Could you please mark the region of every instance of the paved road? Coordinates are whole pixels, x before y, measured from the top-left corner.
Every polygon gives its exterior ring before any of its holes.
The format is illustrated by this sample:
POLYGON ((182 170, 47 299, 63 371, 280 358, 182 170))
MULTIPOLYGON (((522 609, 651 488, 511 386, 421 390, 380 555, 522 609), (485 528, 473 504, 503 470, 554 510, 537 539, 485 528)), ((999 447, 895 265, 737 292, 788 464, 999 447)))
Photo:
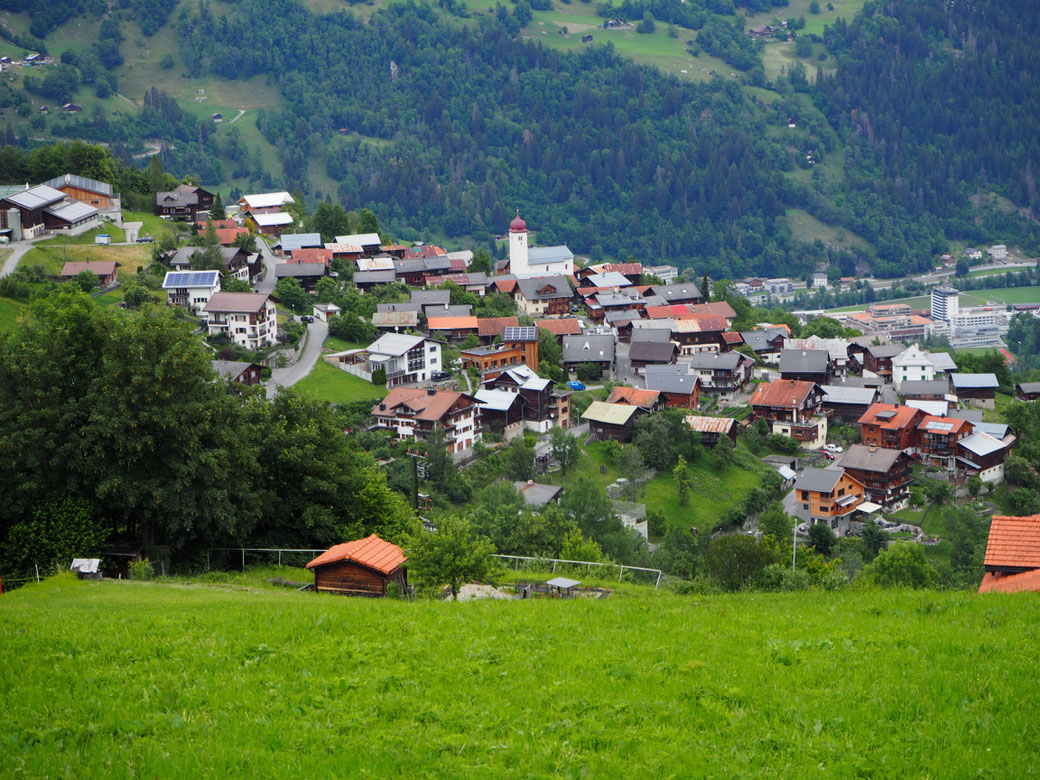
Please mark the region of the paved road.
POLYGON ((272 377, 266 386, 268 398, 273 398, 281 387, 289 387, 300 381, 308 375, 320 357, 325 340, 328 335, 328 327, 326 323, 316 320, 308 326, 308 336, 304 351, 299 361, 292 366, 282 369, 276 368, 272 370, 272 377))
POLYGON ((32 243, 28 241, 22 241, 20 242, 13 242, 8 247, 13 250, 11 255, 6 259, 0 272, 0 278, 13 273, 24 254, 32 248, 32 243))
POLYGON ((265 269, 265 273, 262 279, 256 283, 255 288, 257 292, 272 294, 276 285, 275 268, 277 260, 270 248, 263 239, 257 238, 257 246, 262 256, 265 269))

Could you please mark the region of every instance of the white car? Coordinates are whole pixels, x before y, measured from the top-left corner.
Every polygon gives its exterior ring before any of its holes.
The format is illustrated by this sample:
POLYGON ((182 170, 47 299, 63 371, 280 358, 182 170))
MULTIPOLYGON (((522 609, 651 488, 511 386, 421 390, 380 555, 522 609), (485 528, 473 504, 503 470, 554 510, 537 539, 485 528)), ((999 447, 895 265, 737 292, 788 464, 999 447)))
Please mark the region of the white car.
POLYGON ((842 453, 843 449, 840 445, 827 443, 829 444, 824 445, 826 450, 832 453, 842 453))

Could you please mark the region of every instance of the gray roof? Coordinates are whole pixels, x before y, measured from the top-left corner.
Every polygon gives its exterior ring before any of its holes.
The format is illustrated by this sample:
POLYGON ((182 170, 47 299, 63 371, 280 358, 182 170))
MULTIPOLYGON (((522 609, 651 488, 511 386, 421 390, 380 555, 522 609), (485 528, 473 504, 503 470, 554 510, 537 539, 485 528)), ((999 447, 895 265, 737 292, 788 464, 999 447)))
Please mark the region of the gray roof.
POLYGON ((805 490, 817 492, 829 493, 833 491, 844 472, 841 468, 831 466, 826 468, 808 468, 803 471, 794 486, 796 490, 805 490))
POLYGON ((74 174, 68 173, 50 180, 44 183, 44 185, 57 189, 63 186, 69 186, 97 193, 108 196, 112 196, 113 192, 112 185, 107 183, 74 174))
POLYGON ((877 391, 873 388, 863 388, 840 385, 820 385, 825 394, 824 403, 860 405, 868 406, 875 402, 877 391))
POLYGON ((60 219, 70 222, 76 222, 98 214, 99 210, 94 206, 74 200, 68 200, 45 209, 45 212, 60 219))
POLYGON ((198 196, 196 192, 189 192, 181 190, 173 190, 175 191, 157 192, 155 196, 156 205, 163 206, 185 206, 198 204, 198 196))
POLYGON ((842 457, 837 465, 843 468, 856 469, 881 473, 886 473, 893 467, 903 454, 902 450, 892 448, 870 447, 860 444, 852 444, 842 457))
POLYGON ((829 353, 825 350, 811 350, 785 349, 780 352, 780 362, 779 367, 782 374, 790 372, 797 373, 826 374, 828 369, 830 358, 829 353))
POLYGON ((634 329, 632 333, 631 341, 633 345, 640 342, 671 342, 671 331, 665 328, 647 329, 634 329))
POLYGON ((655 285, 648 290, 651 294, 659 296, 670 303, 677 301, 684 301, 694 298, 702 298, 701 292, 696 284, 692 283, 678 283, 667 285, 655 285))
POLYGON ((427 270, 425 259, 419 258, 414 259, 394 259, 393 263, 396 273, 408 273, 421 272, 427 270))
POLYGON ((752 348, 755 352, 768 350, 776 348, 769 341, 775 339, 777 335, 786 335, 786 332, 781 329, 767 329, 765 330, 760 330, 740 332, 740 334, 746 344, 752 348))
POLYGON ((869 352, 877 359, 890 358, 894 358, 905 351, 906 347, 901 344, 888 344, 874 345, 866 345, 865 350, 869 352))
POLYGON ((59 202, 67 198, 64 193, 46 185, 37 185, 27 190, 23 190, 13 195, 6 196, 5 200, 28 210, 39 209, 59 202))
POLYGON ((396 273, 392 270, 380 270, 376 271, 356 271, 353 275, 353 280, 355 285, 364 284, 393 283, 396 279, 396 273))
POLYGON ((421 303, 408 302, 404 303, 397 302, 395 303, 381 303, 377 304, 377 312, 383 313, 394 312, 412 312, 417 314, 422 312, 423 308, 421 303))
POLYGON ((604 318, 606 322, 612 325, 617 325, 630 322, 639 318, 640 315, 638 311, 627 309, 611 310, 604 312, 604 318))
POLYGON ((732 370, 738 367, 742 361, 752 362, 747 356, 735 351, 720 353, 696 353, 689 359, 689 365, 694 369, 732 370))
POLYGON ((563 245, 558 246, 540 247, 530 247, 528 250, 528 264, 541 264, 564 263, 568 261, 572 261, 574 256, 567 246, 563 245))
POLYGON ((1025 393, 1035 393, 1040 392, 1040 382, 1023 382, 1016 384, 1016 390, 1020 390, 1025 393))
POLYGON ((428 271, 433 271, 446 270, 451 268, 451 260, 446 256, 436 256, 434 257, 423 258, 424 268, 428 271))
POLYGON ((295 278, 308 277, 321 277, 325 276, 327 269, 323 263, 281 263, 275 265, 275 274, 276 278, 283 278, 290 277, 295 278))
POLYGON ((645 361, 663 363, 672 361, 677 350, 676 344, 667 341, 633 341, 630 346, 629 354, 630 360, 645 361))
POLYGON ((420 304, 424 306, 432 304, 438 304, 444 306, 450 305, 450 291, 446 290, 413 290, 410 294, 410 303, 415 304, 420 304))
POLYGON ((997 439, 1002 439, 1009 434, 1010 428, 1007 424, 981 421, 973 424, 974 432, 979 433, 985 433, 997 439))
POLYGON ((541 506, 546 504, 553 500, 562 492, 563 488, 559 486, 536 483, 528 483, 519 481, 515 481, 513 484, 516 489, 521 492, 526 505, 541 506))
POLYGON ((983 411, 980 409, 966 409, 958 410, 950 410, 946 416, 953 418, 966 420, 973 423, 979 423, 983 421, 983 411))
POLYGON ((213 360, 213 366, 217 373, 226 378, 234 380, 254 364, 249 362, 239 361, 213 360))
POLYGON ((600 362, 613 362, 615 353, 615 345, 613 337, 609 336, 579 335, 564 336, 562 350, 564 363, 600 362))
POLYGON ((945 380, 910 380, 902 382, 900 391, 904 396, 923 395, 943 395, 947 393, 949 389, 949 383, 945 380))
POLYGON ((298 233, 296 234, 282 234, 279 243, 284 251, 293 251, 297 249, 310 248, 323 248, 323 243, 320 234, 316 233, 298 233))
MULTIPOLYGON (((680 374, 676 373, 654 372, 649 369, 658 367, 648 365, 646 375, 646 389, 675 394, 688 395, 692 393, 699 379, 695 374, 687 373, 680 374)), ((670 366, 674 369, 678 366, 670 366)))
POLYGON ((951 376, 954 388, 959 389, 975 389, 996 388, 1000 385, 994 373, 953 373, 951 376))
POLYGON ((961 439, 958 443, 961 447, 979 456, 984 456, 1005 448, 1005 444, 1001 440, 984 433, 976 432, 965 438, 961 439))
POLYGON ((570 285, 565 276, 551 276, 517 280, 517 284, 524 298, 530 301, 564 298, 570 298, 573 294, 570 285), (553 288, 544 292, 539 292, 547 288, 553 288))
POLYGON ((428 304, 423 306, 423 312, 427 318, 434 317, 465 317, 472 316, 472 306, 468 304, 442 306, 438 304, 428 304))
POLYGON ((929 357, 935 366, 936 370, 946 372, 952 372, 957 370, 957 366, 950 354, 946 352, 930 352, 929 357))

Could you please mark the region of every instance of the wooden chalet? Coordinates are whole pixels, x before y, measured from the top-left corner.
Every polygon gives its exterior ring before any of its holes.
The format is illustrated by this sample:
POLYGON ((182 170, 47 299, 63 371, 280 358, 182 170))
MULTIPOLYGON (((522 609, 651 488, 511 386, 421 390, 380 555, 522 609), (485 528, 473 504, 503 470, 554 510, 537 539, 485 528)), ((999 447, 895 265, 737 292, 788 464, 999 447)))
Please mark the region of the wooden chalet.
POLYGON ((994 592, 1040 592, 1040 515, 1018 517, 1014 516, 992 516, 984 560, 985 574, 979 588, 979 593, 994 592))
POLYGON ((1026 383, 1017 383, 1015 386, 1016 395, 1019 400, 1026 401, 1034 401, 1040 399, 1040 382, 1028 382, 1026 383))
POLYGON ((373 534, 365 538, 334 546, 305 565, 314 572, 314 591, 344 595, 378 597, 387 596, 387 585, 395 581, 403 594, 407 586, 406 557, 401 548, 373 534))
POLYGON ((863 484, 866 499, 881 506, 886 511, 896 511, 908 505, 911 476, 912 458, 900 450, 855 444, 850 446, 838 464, 849 475, 863 484))
POLYGON ((840 467, 831 466, 823 469, 813 468, 805 469, 795 484, 796 498, 801 514, 809 519, 811 524, 824 523, 832 530, 843 535, 848 533, 851 528, 851 518, 859 505, 864 501, 864 485, 840 467))
POLYGON ((864 445, 901 450, 912 455, 917 444, 917 426, 926 415, 922 410, 905 406, 874 403, 858 421, 861 428, 861 441, 864 445))
POLYGON ((686 416, 686 422, 692 430, 700 435, 700 441, 703 446, 713 449, 721 437, 728 437, 735 447, 740 424, 733 418, 697 416, 686 416))
POLYGON ((621 443, 629 443, 632 438, 635 420, 645 412, 641 407, 629 404, 594 401, 582 415, 583 420, 589 423, 590 430, 595 438, 599 440, 613 439, 621 443))
POLYGON ((976 406, 991 409, 995 408, 995 393, 999 386, 999 382, 994 374, 990 373, 981 374, 953 373, 951 379, 954 391, 959 401, 976 406))

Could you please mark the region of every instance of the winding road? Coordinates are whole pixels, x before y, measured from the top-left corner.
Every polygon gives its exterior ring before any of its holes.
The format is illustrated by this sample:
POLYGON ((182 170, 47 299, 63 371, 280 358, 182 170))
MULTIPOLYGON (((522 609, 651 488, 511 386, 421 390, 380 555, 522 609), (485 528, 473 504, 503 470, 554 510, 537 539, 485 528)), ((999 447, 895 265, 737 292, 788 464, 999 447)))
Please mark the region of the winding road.
POLYGON ((327 323, 316 320, 308 326, 307 341, 300 359, 293 365, 283 369, 276 368, 272 369, 272 377, 266 385, 267 395, 270 399, 275 397, 281 388, 292 386, 306 377, 320 358, 323 346, 328 334, 328 328, 327 323))
POLYGON ((12 254, 4 261, 2 269, 0 269, 0 277, 7 276, 13 273, 24 254, 33 248, 32 242, 26 241, 12 242, 8 247, 12 250, 12 254))

